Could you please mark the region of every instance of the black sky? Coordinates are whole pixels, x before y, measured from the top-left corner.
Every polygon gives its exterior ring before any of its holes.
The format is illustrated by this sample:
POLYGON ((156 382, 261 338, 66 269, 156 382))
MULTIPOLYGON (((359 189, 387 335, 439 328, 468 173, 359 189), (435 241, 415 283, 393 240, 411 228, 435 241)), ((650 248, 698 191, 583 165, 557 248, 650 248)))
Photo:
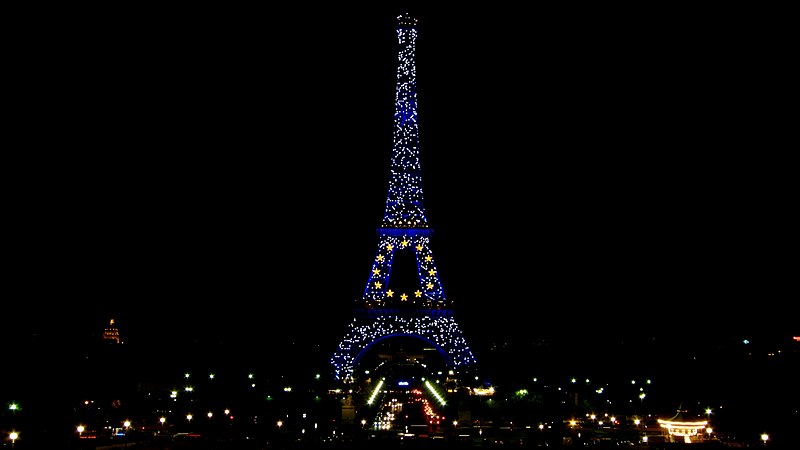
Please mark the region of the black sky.
MULTIPOLYGON (((387 190, 396 68, 395 6, 297 5, 274 9, 133 9, 20 11, 9 15, 5 137, 3 157, 6 227, 4 320, 19 337, 35 331, 81 339, 113 316, 130 340, 270 338, 308 335, 339 338, 367 279, 387 190)), ((476 339, 500 332, 516 334, 685 333, 799 332, 786 307, 796 300, 796 171, 792 111, 797 103, 796 76, 784 11, 713 6, 515 7, 491 3, 478 8, 410 7, 420 20, 417 71, 423 181, 428 219, 435 231, 432 243, 446 295, 454 301, 465 332, 476 339)))

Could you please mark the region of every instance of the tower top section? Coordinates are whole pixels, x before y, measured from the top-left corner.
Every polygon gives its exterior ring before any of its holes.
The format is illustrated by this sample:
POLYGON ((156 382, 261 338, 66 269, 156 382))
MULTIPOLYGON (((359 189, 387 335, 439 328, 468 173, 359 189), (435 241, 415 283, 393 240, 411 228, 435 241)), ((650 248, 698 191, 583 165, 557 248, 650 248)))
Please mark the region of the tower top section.
POLYGON ((407 13, 404 13, 397 16, 398 28, 415 28, 417 25, 417 19, 411 16, 407 13))
POLYGON ((391 156, 389 190, 381 228, 428 228, 424 210, 419 153, 419 139, 417 109, 415 49, 417 32, 416 28, 417 20, 406 13, 397 17, 398 23, 397 34, 399 51, 398 58, 393 138, 393 148, 391 156))

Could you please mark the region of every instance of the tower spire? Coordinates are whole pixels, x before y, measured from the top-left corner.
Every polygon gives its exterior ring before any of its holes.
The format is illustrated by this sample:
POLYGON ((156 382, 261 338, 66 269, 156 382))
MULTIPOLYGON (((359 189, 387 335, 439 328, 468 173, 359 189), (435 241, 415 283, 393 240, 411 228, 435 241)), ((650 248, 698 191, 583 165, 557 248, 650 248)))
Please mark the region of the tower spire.
POLYGON ((391 158, 389 187, 385 211, 382 223, 382 227, 405 228, 424 228, 428 226, 424 210, 419 151, 419 135, 417 113, 416 76, 415 50, 417 34, 416 26, 417 20, 405 12, 397 17, 397 36, 399 45, 393 136, 393 150, 391 158))

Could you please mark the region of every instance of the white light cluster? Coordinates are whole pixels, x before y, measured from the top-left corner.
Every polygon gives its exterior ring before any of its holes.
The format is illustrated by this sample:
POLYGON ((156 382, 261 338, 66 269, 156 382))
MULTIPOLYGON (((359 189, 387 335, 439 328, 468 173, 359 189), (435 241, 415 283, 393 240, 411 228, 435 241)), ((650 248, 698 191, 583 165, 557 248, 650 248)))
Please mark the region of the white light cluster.
POLYGON ((427 220, 424 213, 419 152, 419 137, 417 116, 415 49, 416 30, 412 28, 399 28, 397 32, 401 49, 398 56, 396 98, 393 137, 393 149, 390 166, 391 175, 383 223, 384 227, 413 228, 427 227, 427 220))
POLYGON ((458 325, 452 317, 413 317, 384 316, 375 318, 357 318, 349 325, 348 333, 331 359, 337 379, 348 382, 352 381, 353 370, 356 361, 371 345, 384 338, 399 336, 410 336, 423 339, 431 343, 446 358, 449 365, 454 366, 474 364, 475 359, 458 325))

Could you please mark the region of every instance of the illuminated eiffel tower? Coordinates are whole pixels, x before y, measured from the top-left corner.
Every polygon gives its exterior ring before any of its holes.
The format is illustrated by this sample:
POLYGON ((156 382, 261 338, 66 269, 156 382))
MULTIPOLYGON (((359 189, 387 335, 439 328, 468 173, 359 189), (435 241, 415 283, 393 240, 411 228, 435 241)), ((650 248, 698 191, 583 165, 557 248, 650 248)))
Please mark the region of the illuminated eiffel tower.
POLYGON ((390 168, 391 174, 384 216, 378 232, 379 245, 362 299, 356 301, 355 318, 351 323, 345 336, 331 359, 337 380, 347 383, 354 382, 354 369, 365 352, 376 343, 391 337, 409 336, 426 342, 441 354, 447 367, 454 372, 473 365, 475 359, 453 316, 452 302, 445 298, 430 244, 432 230, 428 225, 424 210, 420 168, 416 94, 415 40, 417 36, 416 19, 404 13, 398 17, 397 33, 399 44, 392 155, 390 168))

